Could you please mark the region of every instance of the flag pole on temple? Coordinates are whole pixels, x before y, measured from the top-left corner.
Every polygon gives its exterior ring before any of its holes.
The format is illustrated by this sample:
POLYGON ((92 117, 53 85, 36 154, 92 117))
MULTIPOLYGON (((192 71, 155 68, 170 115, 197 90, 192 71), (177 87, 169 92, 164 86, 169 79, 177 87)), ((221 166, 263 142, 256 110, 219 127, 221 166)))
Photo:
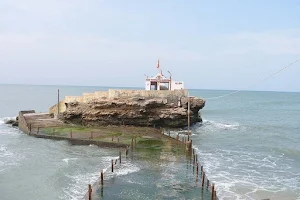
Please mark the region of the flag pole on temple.
POLYGON ((160 63, 159 58, 157 64, 157 69, 160 69, 160 73, 162 76, 162 69, 160 67, 160 63))

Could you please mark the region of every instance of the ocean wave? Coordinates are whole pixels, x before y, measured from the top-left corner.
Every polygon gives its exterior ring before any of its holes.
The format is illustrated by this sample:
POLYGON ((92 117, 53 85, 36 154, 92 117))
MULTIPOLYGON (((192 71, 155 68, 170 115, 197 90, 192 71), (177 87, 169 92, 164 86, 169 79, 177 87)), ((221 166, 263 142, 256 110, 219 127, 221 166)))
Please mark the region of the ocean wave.
POLYGON ((241 126, 237 123, 223 123, 210 120, 203 120, 202 124, 197 128, 199 128, 211 130, 215 129, 220 130, 238 130, 240 127, 241 126))
POLYGON ((11 157, 13 156, 13 153, 7 149, 7 147, 3 145, 1 145, 0 148, 0 158, 11 157))
POLYGON ((8 147, 4 145, 0 145, 0 172, 2 172, 9 169, 12 166, 18 166, 21 159, 25 158, 24 157, 23 155, 17 154, 9 149, 8 147))
POLYGON ((73 160, 77 160, 79 158, 66 158, 61 160, 68 164, 69 162, 69 161, 73 160))
MULTIPOLYGON (((91 172, 85 173, 79 172, 75 174, 71 175, 66 175, 67 177, 71 179, 70 183, 64 190, 64 194, 59 198, 62 199, 70 199, 72 200, 83 199, 87 191, 87 188, 86 190, 88 184, 92 184, 92 185, 99 182, 100 175, 101 171, 97 171, 95 172, 91 172)), ((126 160, 122 161, 121 166, 118 161, 114 168, 114 172, 113 174, 110 170, 111 166, 111 160, 115 160, 119 158, 116 156, 106 156, 101 158, 101 162, 104 167, 102 168, 104 175, 104 180, 109 180, 117 176, 122 176, 139 171, 140 169, 138 166, 126 160)), ((72 160, 78 160, 75 158, 66 158, 61 160, 67 163, 68 163, 72 160)))
POLYGON ((71 182, 68 187, 63 190, 64 191, 64 195, 59 198, 61 199, 67 199, 74 200, 83 199, 87 189, 86 189, 88 184, 94 183, 98 180, 99 176, 99 172, 94 172, 96 173, 88 173, 71 175, 67 175, 67 177, 71 179, 71 182))
POLYGON ((8 121, 11 120, 15 120, 16 119, 16 115, 15 117, 6 117, 0 118, 0 124, 4 124, 8 121))
POLYGON ((200 164, 204 166, 204 170, 212 181, 216 183, 216 188, 219 199, 262 199, 266 198, 275 199, 296 199, 297 192, 300 192, 300 174, 289 171, 293 162, 280 154, 268 155, 240 150, 233 151, 229 150, 219 149, 213 152, 203 150, 195 149, 199 156, 200 164))
POLYGON ((129 164, 124 164, 126 165, 121 165, 121 168, 120 166, 119 170, 116 171, 116 176, 122 176, 132 173, 139 171, 140 169, 137 165, 129 164))

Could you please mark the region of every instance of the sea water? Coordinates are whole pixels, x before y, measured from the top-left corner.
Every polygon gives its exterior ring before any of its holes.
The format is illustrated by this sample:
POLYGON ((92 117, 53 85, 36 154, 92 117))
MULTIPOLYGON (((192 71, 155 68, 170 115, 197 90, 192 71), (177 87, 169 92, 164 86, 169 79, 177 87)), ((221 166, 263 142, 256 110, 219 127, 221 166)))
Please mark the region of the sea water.
MULTIPOLYGON (((199 156, 200 163, 204 168, 210 180, 215 183, 219 199, 262 199, 266 198, 275 199, 300 199, 300 93, 270 92, 242 92, 223 98, 209 99, 214 97, 229 93, 231 91, 190 90, 191 95, 206 98, 206 104, 201 113, 204 122, 192 126, 192 138, 194 146, 199 156)), ((93 146, 74 146, 64 141, 56 141, 34 138, 22 133, 17 129, 4 124, 8 118, 17 116, 19 110, 34 109, 38 112, 47 112, 48 108, 57 102, 57 89, 60 89, 61 99, 66 95, 80 95, 84 92, 90 92, 109 89, 104 87, 47 86, 0 85, 0 199, 46 199, 83 199, 87 189, 87 184, 96 182, 101 169, 107 169, 110 165, 110 161, 118 155, 118 150, 100 148, 93 146)), ((116 181, 120 183, 119 187, 129 198, 136 199, 140 197, 144 199, 164 199, 166 193, 172 194, 188 186, 181 184, 182 180, 191 176, 186 171, 186 167, 175 163, 160 163, 157 171, 148 171, 142 163, 133 160, 125 162, 128 166, 120 168, 116 175, 116 181), (139 185, 140 190, 133 190, 125 186, 130 184, 139 185), (150 190, 154 187, 158 188, 158 196, 151 196, 150 190), (165 187, 169 185, 173 186, 164 193, 165 187), (157 177, 155 185, 150 177, 157 177), (165 165, 170 166, 169 170, 165 165)), ((187 193, 184 198, 190 199, 187 193)), ((182 197, 176 195, 172 198, 182 197)))

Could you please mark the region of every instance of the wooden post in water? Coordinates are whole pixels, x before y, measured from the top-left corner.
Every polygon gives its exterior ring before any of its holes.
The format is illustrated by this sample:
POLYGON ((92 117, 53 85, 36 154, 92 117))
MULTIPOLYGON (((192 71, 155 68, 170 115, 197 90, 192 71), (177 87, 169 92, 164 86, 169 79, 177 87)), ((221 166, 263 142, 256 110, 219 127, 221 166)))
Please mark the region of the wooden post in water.
POLYGON ((132 137, 131 146, 131 150, 133 150, 133 141, 134 139, 132 137))
POLYGON ((217 198, 216 189, 214 192, 214 200, 218 199, 217 198))
POLYGON ((101 195, 100 193, 101 197, 103 197, 103 192, 104 188, 102 184, 101 187, 101 195))
MULTIPOLYGON (((60 113, 60 108, 59 103, 60 99, 59 94, 59 88, 58 90, 58 94, 57 98, 58 96, 57 109, 57 115, 59 115, 60 113)), ((57 117, 58 117, 59 116, 57 116, 57 117)))
POLYGON ((88 186, 88 190, 89 200, 92 200, 92 188, 90 183, 88 186))
POLYGON ((196 163, 198 163, 198 157, 196 153, 196 163))
POLYGON ((128 147, 126 147, 126 159, 128 155, 128 147))
POLYGON ((114 162, 112 158, 111 163, 111 171, 114 172, 114 162))
POLYGON ((188 142, 190 139, 190 98, 188 93, 188 142))
POLYGON ((212 191, 211 196, 211 200, 215 200, 215 186, 216 185, 212 184, 212 191))
POLYGON ((196 176, 198 177, 199 170, 199 166, 197 161, 196 166, 196 176))
POLYGON ((196 162, 194 161, 196 161, 195 157, 195 153, 193 156, 193 164, 194 166, 196 162))
POLYGON ((115 166, 117 163, 118 159, 115 160, 115 166))
POLYGON ((204 188, 205 174, 205 172, 203 172, 202 181, 202 190, 204 188))
POLYGON ((119 155, 120 165, 121 163, 121 148, 119 151, 119 155))
POLYGON ((101 170, 101 185, 104 185, 104 179, 103 170, 101 170))
POLYGON ((209 179, 207 179, 207 190, 209 187, 209 179))

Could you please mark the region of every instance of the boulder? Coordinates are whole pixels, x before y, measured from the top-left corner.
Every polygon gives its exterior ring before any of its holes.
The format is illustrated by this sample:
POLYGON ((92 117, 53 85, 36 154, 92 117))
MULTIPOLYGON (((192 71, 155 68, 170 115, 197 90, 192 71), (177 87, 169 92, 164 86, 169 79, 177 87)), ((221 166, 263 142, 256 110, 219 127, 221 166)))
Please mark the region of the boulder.
POLYGON ((17 119, 10 119, 6 121, 5 120, 5 124, 7 124, 11 125, 15 127, 16 126, 18 126, 18 117, 15 118, 17 119))

